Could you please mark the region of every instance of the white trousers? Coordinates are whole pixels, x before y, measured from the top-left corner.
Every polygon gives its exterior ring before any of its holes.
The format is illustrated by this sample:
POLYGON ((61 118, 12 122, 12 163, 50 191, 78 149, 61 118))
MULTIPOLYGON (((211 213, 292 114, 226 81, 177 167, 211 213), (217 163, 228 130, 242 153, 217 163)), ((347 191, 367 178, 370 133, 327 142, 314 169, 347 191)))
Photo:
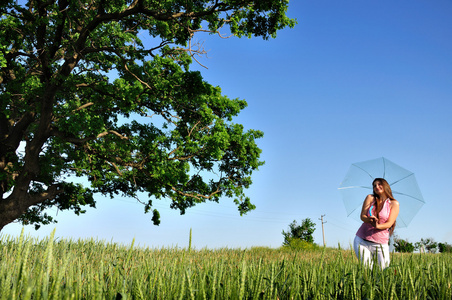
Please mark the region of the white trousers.
POLYGON ((355 253, 358 258, 363 264, 372 268, 376 256, 376 260, 382 270, 389 266, 390 262, 389 249, 389 244, 381 244, 368 241, 356 236, 354 240, 354 249, 355 253))

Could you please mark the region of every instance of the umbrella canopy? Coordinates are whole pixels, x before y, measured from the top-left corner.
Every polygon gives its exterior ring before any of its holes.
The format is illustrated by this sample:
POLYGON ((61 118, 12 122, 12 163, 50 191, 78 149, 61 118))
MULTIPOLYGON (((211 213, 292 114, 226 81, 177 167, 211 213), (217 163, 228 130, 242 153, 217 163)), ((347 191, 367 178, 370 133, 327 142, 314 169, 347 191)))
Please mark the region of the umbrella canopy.
POLYGON ((390 185, 394 198, 400 202, 400 211, 397 220, 397 227, 406 227, 425 203, 415 177, 413 173, 382 157, 380 158, 352 164, 344 179, 339 187, 347 213, 347 215, 355 219, 360 220, 360 215, 363 202, 366 196, 373 193, 372 181, 376 178, 384 178, 390 185))

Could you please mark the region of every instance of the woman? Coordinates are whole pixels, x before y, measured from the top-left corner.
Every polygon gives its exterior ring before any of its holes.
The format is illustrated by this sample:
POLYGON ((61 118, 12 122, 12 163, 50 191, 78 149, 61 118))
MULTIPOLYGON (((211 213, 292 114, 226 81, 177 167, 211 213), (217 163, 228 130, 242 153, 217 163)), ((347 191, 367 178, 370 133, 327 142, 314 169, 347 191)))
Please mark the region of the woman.
POLYGON ((391 189, 387 181, 381 178, 376 178, 373 182, 373 194, 366 197, 363 204, 361 214, 361 219, 363 223, 357 232, 354 242, 354 250, 358 258, 366 265, 372 267, 373 263, 372 256, 376 255, 379 266, 383 269, 389 266, 390 261, 389 252, 389 238, 393 233, 396 221, 399 211, 399 202, 393 198, 391 189))

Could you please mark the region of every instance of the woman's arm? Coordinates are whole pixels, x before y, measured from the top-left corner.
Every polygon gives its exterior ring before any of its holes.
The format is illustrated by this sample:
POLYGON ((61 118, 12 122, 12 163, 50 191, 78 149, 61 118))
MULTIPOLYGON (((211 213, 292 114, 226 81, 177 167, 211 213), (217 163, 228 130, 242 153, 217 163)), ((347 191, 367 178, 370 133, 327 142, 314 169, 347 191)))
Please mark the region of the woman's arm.
POLYGON ((377 229, 387 229, 391 227, 394 223, 396 220, 399 213, 399 202, 396 200, 392 200, 390 206, 390 214, 388 219, 385 223, 379 224, 376 222, 373 224, 372 225, 377 229))
POLYGON ((377 218, 375 216, 369 217, 368 212, 371 206, 375 201, 375 199, 373 195, 368 195, 365 199, 363 203, 362 209, 360 217, 363 222, 366 223, 372 223, 372 220, 377 220, 377 218))

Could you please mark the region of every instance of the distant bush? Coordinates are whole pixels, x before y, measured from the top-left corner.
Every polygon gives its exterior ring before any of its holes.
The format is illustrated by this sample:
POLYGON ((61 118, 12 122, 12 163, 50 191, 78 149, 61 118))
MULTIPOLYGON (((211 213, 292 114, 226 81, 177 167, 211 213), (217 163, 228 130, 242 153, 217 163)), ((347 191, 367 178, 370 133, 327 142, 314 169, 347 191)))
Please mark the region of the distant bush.
POLYGON ((438 243, 433 240, 435 239, 431 238, 421 238, 421 241, 415 243, 415 249, 417 249, 421 252, 425 251, 426 250, 430 253, 436 253, 436 252, 438 248, 438 243))
POLYGON ((445 243, 438 243, 438 248, 440 253, 452 253, 452 245, 445 243))
POLYGON ((316 224, 312 222, 310 218, 305 218, 307 219, 302 220, 301 226, 297 224, 296 220, 295 220, 290 224, 287 232, 283 230, 282 233, 284 237, 284 240, 283 245, 288 245, 291 239, 300 239, 305 241, 309 243, 314 243, 313 234, 315 230, 315 226, 316 224))
POLYGON ((411 253, 413 252, 415 248, 414 245, 406 240, 401 239, 397 237, 395 237, 394 240, 394 247, 395 251, 403 253, 411 253))
POLYGON ((286 244, 284 244, 282 248, 285 249, 283 248, 294 250, 317 250, 321 248, 317 245, 317 244, 305 241, 301 239, 297 238, 291 238, 293 239, 288 239, 286 244))

